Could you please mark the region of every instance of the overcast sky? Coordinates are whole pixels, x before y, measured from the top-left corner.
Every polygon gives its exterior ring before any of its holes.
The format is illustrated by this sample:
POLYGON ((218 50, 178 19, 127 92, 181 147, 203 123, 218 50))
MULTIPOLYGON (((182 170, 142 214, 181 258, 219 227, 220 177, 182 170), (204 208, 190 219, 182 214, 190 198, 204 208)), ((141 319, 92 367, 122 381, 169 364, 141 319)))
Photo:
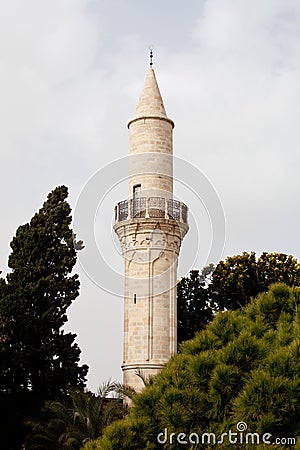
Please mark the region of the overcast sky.
POLYGON ((114 273, 120 278, 122 263, 116 239, 111 231, 114 204, 127 196, 126 180, 119 183, 114 179, 117 170, 121 171, 119 179, 126 178, 126 164, 117 162, 128 154, 128 133, 126 124, 133 115, 148 67, 148 48, 153 46, 155 70, 168 115, 175 121, 174 138, 174 153, 184 161, 177 164, 177 194, 190 208, 191 229, 183 245, 179 277, 192 268, 200 268, 211 261, 210 249, 216 239, 217 247, 212 260, 247 251, 277 251, 292 254, 300 260, 299 224, 300 72, 300 0, 190 0, 186 1, 88 0, 0 0, 0 107, 1 197, 0 270, 6 273, 10 242, 18 226, 28 221, 41 206, 49 192, 58 185, 67 184, 74 214, 83 215, 81 199, 91 191, 98 206, 95 214, 92 203, 87 205, 90 228, 75 230, 87 247, 82 253, 82 266, 76 267, 81 279, 81 294, 69 311, 69 320, 66 329, 75 332, 82 352, 82 361, 90 366, 89 387, 94 390, 109 377, 121 380, 123 310, 114 273), (191 185, 185 163, 199 171, 199 186, 191 185), (104 262, 89 251, 91 229, 104 262), (223 250, 221 223, 223 218, 218 205, 219 198, 226 218, 226 242, 223 250), (105 275, 104 264, 109 268, 109 275, 105 275), (212 196, 204 193, 211 188, 212 196))

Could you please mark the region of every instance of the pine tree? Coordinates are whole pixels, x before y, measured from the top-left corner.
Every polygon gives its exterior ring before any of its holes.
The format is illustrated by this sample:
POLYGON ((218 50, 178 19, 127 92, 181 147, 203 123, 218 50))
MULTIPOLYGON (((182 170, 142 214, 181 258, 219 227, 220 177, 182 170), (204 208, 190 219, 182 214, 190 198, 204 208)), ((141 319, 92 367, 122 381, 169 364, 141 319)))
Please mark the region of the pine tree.
POLYGON ((212 449, 217 448, 228 449, 233 447, 233 443, 229 439, 229 432, 245 431, 232 436, 238 438, 237 448, 246 450, 271 448, 268 444, 264 445, 262 438, 265 433, 273 449, 291 448, 300 449, 300 376, 299 342, 300 330, 299 303, 300 299, 300 288, 291 288, 283 284, 273 284, 267 293, 263 293, 240 310, 223 312, 219 312, 210 324, 191 340, 182 344, 180 354, 175 355, 161 372, 146 387, 143 392, 136 396, 134 406, 127 420, 110 425, 104 432, 103 437, 85 446, 85 450, 99 450, 154 449, 159 448, 168 449, 195 448, 212 449), (287 439, 298 439, 297 445, 281 445, 275 439, 282 439, 282 443, 288 443, 287 439), (248 432, 255 435, 247 444, 246 437, 248 432), (216 442, 226 433, 222 445, 216 442), (184 446, 180 441, 187 440, 184 446), (239 423, 243 425, 242 429, 238 427, 239 423))

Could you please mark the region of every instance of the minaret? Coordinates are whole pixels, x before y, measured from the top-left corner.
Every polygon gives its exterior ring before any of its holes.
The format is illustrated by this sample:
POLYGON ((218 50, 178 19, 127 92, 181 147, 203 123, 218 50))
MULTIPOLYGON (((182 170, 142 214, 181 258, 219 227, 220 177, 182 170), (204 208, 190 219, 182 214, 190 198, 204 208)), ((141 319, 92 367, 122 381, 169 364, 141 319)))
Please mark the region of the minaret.
POLYGON ((128 123, 130 138, 129 187, 129 198, 117 204, 115 211, 115 222, 114 229, 120 241, 124 263, 125 280, 124 287, 124 335, 123 382, 139 391, 143 388, 143 383, 137 373, 141 373, 146 378, 151 375, 156 375, 177 350, 177 310, 176 303, 177 263, 182 240, 188 230, 187 217, 187 207, 180 201, 173 199, 173 174, 172 137, 174 122, 167 116, 152 65, 152 51, 150 66, 134 117, 128 123))

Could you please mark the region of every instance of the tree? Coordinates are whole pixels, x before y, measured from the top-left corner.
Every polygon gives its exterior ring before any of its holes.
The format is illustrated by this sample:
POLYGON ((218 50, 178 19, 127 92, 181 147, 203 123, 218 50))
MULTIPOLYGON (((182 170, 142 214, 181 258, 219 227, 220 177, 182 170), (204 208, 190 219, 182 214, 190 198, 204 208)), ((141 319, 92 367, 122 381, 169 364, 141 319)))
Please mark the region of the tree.
POLYGON ((282 282, 290 286, 300 286, 300 264, 293 256, 280 253, 263 253, 257 260, 255 252, 245 253, 230 257, 218 263, 216 268, 211 264, 203 269, 201 274, 196 270, 192 270, 188 277, 182 278, 177 284, 178 334, 178 340, 179 344, 191 338, 210 321, 217 310, 239 309, 249 303, 250 299, 267 290, 272 283, 282 282))
MULTIPOLYGON (((71 227, 71 209, 66 200, 69 191, 62 185, 51 192, 43 206, 28 223, 19 227, 11 243, 12 252, 9 257, 8 264, 12 271, 7 275, 7 283, 2 283, 1 290, 0 314, 1 322, 10 331, 2 348, 0 361, 1 381, 0 392, 3 400, 12 405, 12 414, 14 418, 30 413, 39 408, 42 402, 66 393, 70 387, 84 388, 87 366, 79 366, 80 349, 74 341, 77 335, 63 332, 62 327, 67 320, 66 310, 79 294, 79 282, 77 274, 71 275, 76 259, 76 251, 74 247, 74 237, 71 227)), ((77 249, 83 243, 77 242, 77 249)))
POLYGON ((232 439, 238 438, 238 447, 242 449, 269 448, 268 444, 264 445, 261 438, 268 433, 267 438, 274 449, 291 448, 275 442, 276 438, 283 439, 298 438, 298 444, 293 448, 300 449, 300 377, 299 341, 300 331, 300 319, 299 312, 300 292, 299 288, 291 288, 283 284, 276 284, 271 286, 267 293, 262 293, 242 310, 219 312, 208 326, 192 339, 181 346, 181 353, 173 357, 159 375, 147 385, 144 391, 135 398, 135 405, 126 421, 114 423, 106 429, 102 438, 86 445, 85 450, 97 450, 154 449, 158 448, 171 449, 179 449, 184 446, 178 441, 187 441, 185 448, 215 448, 224 432, 221 448, 232 448, 232 439), (246 432, 251 433, 248 444, 246 442, 246 432))
POLYGON ((201 274, 200 274, 198 270, 191 270, 188 277, 184 277, 177 283, 177 328, 178 344, 193 337, 195 333, 203 328, 212 320, 213 314, 213 309, 211 306, 207 288, 211 278, 215 266, 211 264, 208 266, 203 268, 201 274))
POLYGON ((123 401, 123 389, 116 383, 108 381, 100 386, 96 394, 80 391, 74 389, 70 390, 69 395, 61 401, 48 401, 43 411, 42 420, 36 421, 32 419, 29 423, 31 430, 25 445, 27 450, 79 450, 84 443, 101 436, 105 427, 114 421, 123 417, 124 412, 123 401))
POLYGON ((292 256, 281 253, 263 253, 257 260, 255 252, 248 253, 244 252, 243 254, 229 257, 224 261, 219 262, 214 271, 209 289, 208 294, 212 303, 216 305, 219 309, 238 309, 247 304, 251 298, 256 296, 261 292, 265 292, 272 283, 278 282, 282 282, 290 286, 300 286, 300 265, 296 259, 292 256))

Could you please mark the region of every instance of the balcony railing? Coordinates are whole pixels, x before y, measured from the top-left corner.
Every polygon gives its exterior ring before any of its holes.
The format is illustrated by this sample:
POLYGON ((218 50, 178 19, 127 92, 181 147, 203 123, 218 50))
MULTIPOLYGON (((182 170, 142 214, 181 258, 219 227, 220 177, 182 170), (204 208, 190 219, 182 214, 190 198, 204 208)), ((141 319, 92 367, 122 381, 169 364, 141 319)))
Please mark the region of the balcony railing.
POLYGON ((133 219, 134 218, 158 218, 173 219, 179 222, 187 223, 188 208, 185 204, 177 200, 158 197, 140 197, 135 199, 125 200, 118 203, 115 208, 115 220, 116 222, 133 219))

